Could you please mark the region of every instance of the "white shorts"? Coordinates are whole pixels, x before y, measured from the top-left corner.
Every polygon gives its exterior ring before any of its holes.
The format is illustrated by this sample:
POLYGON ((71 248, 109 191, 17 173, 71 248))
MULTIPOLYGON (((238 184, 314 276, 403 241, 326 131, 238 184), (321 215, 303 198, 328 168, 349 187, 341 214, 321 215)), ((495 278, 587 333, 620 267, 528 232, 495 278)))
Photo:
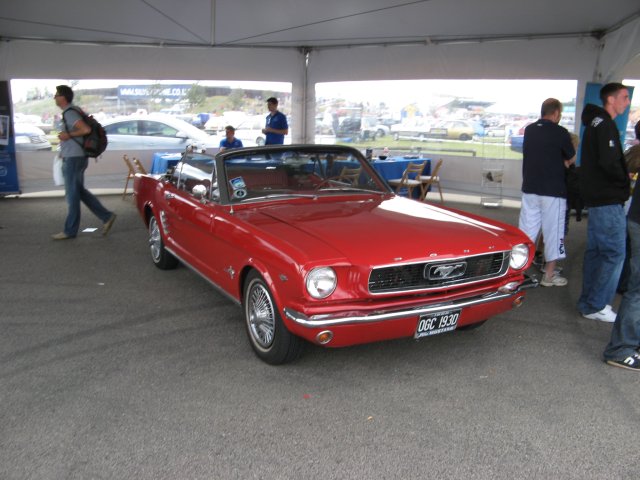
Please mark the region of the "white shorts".
POLYGON ((566 258, 564 235, 565 227, 566 199, 557 197, 544 196, 523 193, 522 200, 522 205, 519 220, 519 227, 531 240, 535 245, 538 235, 542 229, 544 244, 544 257, 547 262, 566 258))

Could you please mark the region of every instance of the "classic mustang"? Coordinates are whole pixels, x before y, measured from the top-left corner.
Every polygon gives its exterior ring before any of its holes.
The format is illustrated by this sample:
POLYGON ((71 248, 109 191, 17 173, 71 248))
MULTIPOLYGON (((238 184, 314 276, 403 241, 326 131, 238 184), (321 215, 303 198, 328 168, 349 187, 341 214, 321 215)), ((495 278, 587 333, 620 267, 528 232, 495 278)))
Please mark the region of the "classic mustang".
POLYGON ((261 359, 274 365, 297 359, 305 341, 332 348, 403 337, 419 338, 479 325, 490 317, 522 304, 525 288, 531 283, 524 273, 535 251, 531 241, 517 228, 463 212, 408 199, 394 193, 359 151, 349 147, 317 145, 288 145, 229 150, 214 156, 186 152, 181 161, 164 175, 138 175, 135 180, 135 202, 148 228, 151 259, 160 269, 171 269, 180 261, 192 268, 243 308, 246 328, 252 348, 261 359))

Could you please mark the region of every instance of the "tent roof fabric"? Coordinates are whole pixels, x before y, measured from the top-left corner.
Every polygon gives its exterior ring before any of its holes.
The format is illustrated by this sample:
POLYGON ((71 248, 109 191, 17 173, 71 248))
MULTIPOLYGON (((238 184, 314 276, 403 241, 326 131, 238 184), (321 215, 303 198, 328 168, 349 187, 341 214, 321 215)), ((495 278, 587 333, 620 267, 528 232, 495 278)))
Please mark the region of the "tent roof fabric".
POLYGON ((224 0, 113 0, 89 3, 78 0, 21 0, 4 9, 0 17, 0 31, 3 39, 23 39, 68 42, 144 45, 167 45, 225 47, 245 47, 314 48, 407 43, 454 43, 476 41, 495 41, 521 38, 600 37, 640 17, 640 10, 637 0, 568 0, 560 2, 556 0, 511 0, 421 0, 417 1, 353 0, 346 2, 339 0, 272 0, 268 2, 224 0))

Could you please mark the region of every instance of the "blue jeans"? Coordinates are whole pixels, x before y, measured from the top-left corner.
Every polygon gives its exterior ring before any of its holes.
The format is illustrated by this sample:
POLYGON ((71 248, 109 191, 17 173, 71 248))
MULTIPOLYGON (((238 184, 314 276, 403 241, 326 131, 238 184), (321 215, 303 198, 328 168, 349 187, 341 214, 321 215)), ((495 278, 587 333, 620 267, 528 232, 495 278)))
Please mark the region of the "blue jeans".
POLYGON ((624 261, 626 241, 626 218, 623 205, 609 205, 598 207, 588 207, 587 247, 584 255, 582 292, 578 301, 578 310, 584 314, 590 314, 602 310, 614 297, 624 261))
POLYGON ((630 274, 628 278, 628 287, 623 297, 617 317, 612 329, 610 341, 603 354, 605 360, 623 360, 634 353, 640 345, 640 224, 628 220, 628 230, 630 242, 630 274))
POLYGON ((113 213, 105 208, 95 196, 88 190, 84 186, 84 172, 88 165, 88 157, 66 157, 63 161, 62 171, 65 183, 65 195, 68 206, 68 213, 64 227, 64 233, 68 236, 73 237, 77 236, 80 224, 81 210, 81 202, 83 202, 103 223, 110 219, 113 213))

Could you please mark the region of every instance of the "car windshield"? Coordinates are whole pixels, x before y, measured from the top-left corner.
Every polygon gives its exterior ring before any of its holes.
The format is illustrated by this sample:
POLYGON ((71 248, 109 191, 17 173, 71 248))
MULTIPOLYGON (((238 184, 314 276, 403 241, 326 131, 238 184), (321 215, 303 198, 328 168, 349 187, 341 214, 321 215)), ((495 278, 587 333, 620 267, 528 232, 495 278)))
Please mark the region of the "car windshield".
POLYGON ((257 150, 241 151, 224 158, 224 166, 229 196, 232 202, 298 197, 315 197, 348 193, 355 195, 389 193, 388 188, 362 156, 351 149, 283 149, 278 150, 266 149, 262 153, 257 150))

